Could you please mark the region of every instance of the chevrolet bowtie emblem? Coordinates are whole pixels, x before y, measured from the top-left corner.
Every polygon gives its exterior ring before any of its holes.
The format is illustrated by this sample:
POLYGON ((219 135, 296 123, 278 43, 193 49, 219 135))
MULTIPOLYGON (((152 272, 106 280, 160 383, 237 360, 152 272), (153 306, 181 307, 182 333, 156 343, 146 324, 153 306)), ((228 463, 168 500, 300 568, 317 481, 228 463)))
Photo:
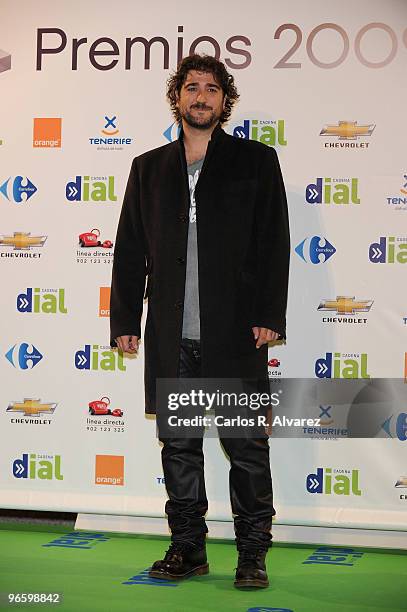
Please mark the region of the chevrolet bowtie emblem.
POLYGON ((321 130, 320 135, 327 136, 335 136, 340 138, 338 139, 355 139, 362 136, 370 136, 375 128, 375 124, 361 125, 357 125, 357 121, 339 121, 337 125, 327 125, 321 130))
POLYGON ((57 403, 41 403, 40 399, 25 398, 23 402, 13 402, 8 405, 7 411, 18 412, 23 413, 24 416, 38 416, 41 414, 52 414, 55 410, 57 403))
POLYGON ((407 488, 407 476, 405 476, 398 479, 395 485, 395 487, 400 487, 407 488))
POLYGON ((15 249, 28 249, 34 247, 42 247, 47 239, 47 236, 31 236, 31 233, 15 232, 13 236, 0 236, 0 245, 11 247, 15 249))
POLYGON ((354 297, 337 296, 337 300, 328 300, 322 301, 318 307, 318 310, 332 311, 336 311, 337 315, 346 315, 344 314, 352 315, 358 312, 368 312, 373 304, 373 300, 358 300, 356 301, 354 297))

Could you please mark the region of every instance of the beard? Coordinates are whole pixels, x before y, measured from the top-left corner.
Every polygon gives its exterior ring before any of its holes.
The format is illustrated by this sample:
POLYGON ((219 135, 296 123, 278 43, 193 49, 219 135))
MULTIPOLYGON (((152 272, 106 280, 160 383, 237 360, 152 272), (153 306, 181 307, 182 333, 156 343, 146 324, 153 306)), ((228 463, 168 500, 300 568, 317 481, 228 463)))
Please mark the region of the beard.
POLYGON ((204 110, 211 111, 209 115, 205 116, 194 115, 188 110, 181 112, 181 116, 189 126, 198 129, 202 130, 206 130, 212 127, 219 121, 221 114, 216 112, 211 108, 204 105, 196 104, 191 107, 191 109, 204 110))

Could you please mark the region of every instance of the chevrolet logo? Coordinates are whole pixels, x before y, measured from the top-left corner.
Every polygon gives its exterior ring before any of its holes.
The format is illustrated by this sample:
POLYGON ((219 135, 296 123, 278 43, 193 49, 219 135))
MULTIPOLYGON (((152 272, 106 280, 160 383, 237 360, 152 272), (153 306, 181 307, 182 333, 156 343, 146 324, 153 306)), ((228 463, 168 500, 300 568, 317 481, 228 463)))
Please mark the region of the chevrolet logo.
POLYGON ((318 310, 331 311, 335 311, 339 315, 346 315, 344 314, 352 315, 358 312, 369 312, 374 300, 361 300, 355 301, 355 297, 337 296, 337 300, 328 300, 322 301, 318 307, 318 310))
POLYGON ((47 236, 31 236, 31 233, 15 232, 13 236, 0 236, 0 245, 12 247, 16 250, 21 249, 29 249, 33 247, 42 247, 47 239, 47 236))
POLYGON ((337 136, 341 140, 351 139, 354 140, 358 137, 365 136, 370 136, 375 128, 375 124, 361 125, 357 125, 357 121, 339 121, 337 125, 327 125, 321 130, 320 135, 327 136, 337 136))
POLYGON ((7 411, 18 412, 23 413, 24 416, 38 416, 42 414, 52 414, 55 410, 57 403, 41 403, 40 399, 25 398, 23 402, 13 402, 8 405, 7 411))
POLYGON ((399 478, 395 485, 395 487, 400 487, 407 488, 407 476, 402 476, 404 477, 399 478))

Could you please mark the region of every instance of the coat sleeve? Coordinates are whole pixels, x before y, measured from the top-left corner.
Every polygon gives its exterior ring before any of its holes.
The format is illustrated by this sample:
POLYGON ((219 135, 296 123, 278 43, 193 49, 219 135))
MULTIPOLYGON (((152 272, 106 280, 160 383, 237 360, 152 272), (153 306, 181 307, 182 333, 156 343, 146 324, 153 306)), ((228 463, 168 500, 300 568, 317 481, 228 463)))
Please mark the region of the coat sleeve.
POLYGON ((143 308, 143 301, 146 273, 146 254, 145 239, 140 210, 140 197, 137 159, 134 158, 128 180, 119 221, 115 245, 111 287, 110 314, 111 346, 116 346, 115 338, 122 335, 128 335, 141 336, 141 319, 143 308))
POLYGON ((257 249, 257 265, 254 316, 253 326, 265 327, 277 332, 283 337, 286 338, 286 313, 288 286, 290 247, 289 225, 286 195, 282 176, 276 151, 269 146, 265 152, 260 170, 259 183, 256 201, 255 226, 257 249))

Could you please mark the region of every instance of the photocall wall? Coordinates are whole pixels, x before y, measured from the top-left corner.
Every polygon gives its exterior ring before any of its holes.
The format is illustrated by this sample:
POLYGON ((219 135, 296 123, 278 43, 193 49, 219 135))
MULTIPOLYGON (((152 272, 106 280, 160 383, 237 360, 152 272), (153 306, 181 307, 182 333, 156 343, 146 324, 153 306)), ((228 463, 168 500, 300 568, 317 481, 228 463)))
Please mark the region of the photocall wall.
MULTIPOLYGON (((0 24, 0 264, 2 277, 0 500, 1 507, 155 516, 162 516, 166 497, 155 420, 144 416, 143 372, 144 342, 137 357, 124 356, 109 348, 109 289, 117 223, 132 157, 176 139, 178 132, 165 99, 165 81, 181 57, 195 51, 216 54, 235 77, 241 98, 226 129, 234 137, 257 140, 277 150, 288 194, 292 243, 287 342, 269 349, 269 378, 332 379, 394 379, 407 382, 407 185, 405 101, 406 97, 407 5, 403 0, 345 2, 337 0, 237 2, 208 2, 194 10, 188 2, 137 1, 64 3, 4 0, 0 24)), ((271 461, 278 523, 404 528, 407 520, 407 406, 405 390, 399 401, 390 403, 373 439, 349 439, 333 404, 317 405, 314 416, 321 425, 304 429, 296 439, 271 438, 271 461)), ((216 439, 205 440, 210 519, 230 520, 227 461, 216 439)))

